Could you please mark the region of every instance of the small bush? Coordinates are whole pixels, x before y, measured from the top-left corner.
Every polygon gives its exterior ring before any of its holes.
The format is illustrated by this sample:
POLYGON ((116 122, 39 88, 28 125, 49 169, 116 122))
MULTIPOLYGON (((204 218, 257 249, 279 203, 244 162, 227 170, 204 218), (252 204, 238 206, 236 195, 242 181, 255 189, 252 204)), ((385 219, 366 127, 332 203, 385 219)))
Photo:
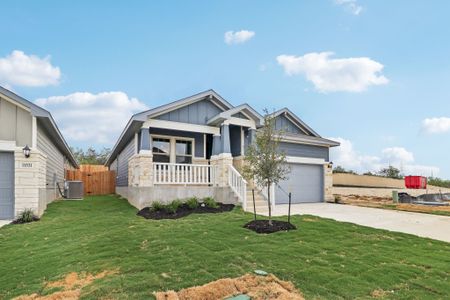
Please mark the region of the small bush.
POLYGON ((184 203, 183 202, 179 200, 173 200, 173 201, 165 206, 166 211, 170 213, 175 214, 180 206, 184 203))
POLYGON ((199 206, 199 202, 197 198, 195 197, 191 197, 193 198, 189 198, 186 202, 187 206, 191 209, 194 209, 198 207, 199 206))
POLYGON ((207 206, 211 208, 218 208, 219 205, 217 203, 212 197, 207 197, 203 199, 203 203, 207 206))
POLYGON ((20 223, 27 223, 32 222, 36 220, 37 220, 37 218, 34 213, 32 209, 26 209, 20 213, 17 218, 17 222, 20 223))
POLYGON ((160 211, 165 207, 164 204, 159 201, 154 201, 151 205, 151 206, 150 210, 155 212, 160 211))

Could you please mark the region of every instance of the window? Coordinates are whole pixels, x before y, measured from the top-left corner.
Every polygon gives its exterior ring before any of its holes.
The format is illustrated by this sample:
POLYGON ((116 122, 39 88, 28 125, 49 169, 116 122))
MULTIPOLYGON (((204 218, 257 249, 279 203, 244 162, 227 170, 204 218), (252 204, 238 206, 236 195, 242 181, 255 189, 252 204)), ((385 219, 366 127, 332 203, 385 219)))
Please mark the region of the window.
POLYGON ((153 161, 156 162, 164 162, 169 163, 170 161, 170 139, 157 138, 153 138, 153 146, 152 150, 153 154, 153 161))
POLYGON ((191 141, 181 140, 176 140, 176 147, 175 145, 176 153, 176 163, 184 163, 188 164, 192 163, 192 143, 191 141))
POLYGON ((170 163, 176 163, 191 164, 193 159, 193 141, 189 140, 170 138, 162 138, 156 137, 152 139, 153 162, 170 163))

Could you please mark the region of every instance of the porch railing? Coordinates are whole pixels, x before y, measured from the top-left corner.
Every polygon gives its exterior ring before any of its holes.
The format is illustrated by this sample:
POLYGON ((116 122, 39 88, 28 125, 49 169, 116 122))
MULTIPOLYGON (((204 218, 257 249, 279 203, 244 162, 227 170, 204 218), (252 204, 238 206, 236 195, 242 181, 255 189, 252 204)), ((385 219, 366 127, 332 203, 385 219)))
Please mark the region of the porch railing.
POLYGON ((233 166, 229 166, 228 175, 228 184, 237 196, 240 202, 242 202, 243 208, 245 211, 246 207, 247 182, 242 176, 233 166))
POLYGON ((207 165, 185 164, 163 163, 153 163, 153 178, 154 184, 163 184, 196 185, 216 185, 216 166, 207 165))

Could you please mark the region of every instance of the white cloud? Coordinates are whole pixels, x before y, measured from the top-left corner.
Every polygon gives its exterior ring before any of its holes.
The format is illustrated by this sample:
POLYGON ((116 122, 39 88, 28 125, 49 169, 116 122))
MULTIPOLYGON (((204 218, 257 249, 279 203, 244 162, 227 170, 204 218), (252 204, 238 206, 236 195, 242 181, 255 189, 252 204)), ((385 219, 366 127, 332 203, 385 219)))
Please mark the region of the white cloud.
POLYGON ((330 158, 333 162, 335 166, 341 166, 347 169, 353 170, 359 173, 363 173, 367 171, 376 172, 390 165, 400 169, 404 175, 413 175, 434 176, 438 175, 440 171, 438 167, 415 164, 414 154, 402 147, 392 147, 383 149, 379 156, 374 156, 364 155, 354 149, 353 143, 350 140, 339 137, 336 138, 329 138, 342 144, 338 147, 333 147, 330 151, 330 158))
POLYGON ((358 4, 357 0, 334 0, 334 2, 338 5, 345 7, 349 12, 355 15, 359 15, 362 12, 363 8, 362 6, 358 4))
POLYGON ((126 93, 120 92, 106 92, 95 94, 84 92, 79 92, 63 96, 56 96, 45 98, 37 99, 35 103, 49 110, 56 120, 64 136, 71 142, 86 142, 93 143, 93 146, 100 145, 112 146, 132 114, 148 109, 146 105, 135 98, 129 98, 126 93))
POLYGON ((448 117, 436 117, 434 118, 427 118, 422 121, 422 130, 429 134, 438 134, 450 132, 450 118, 448 117))
POLYGON ((380 63, 373 60, 367 57, 343 58, 340 59, 332 58, 333 52, 319 52, 321 53, 312 52, 302 56, 286 55, 281 55, 277 57, 278 63, 283 67, 286 74, 290 76, 297 75, 305 75, 307 80, 312 82, 317 90, 321 92, 335 92, 339 91, 358 92, 362 92, 372 85, 382 85, 388 83, 388 79, 384 76, 380 74, 384 66, 380 63))
POLYGON ((15 50, 12 53, 5 57, 0 59, 0 84, 8 86, 26 86, 33 87, 53 85, 58 85, 61 75, 60 68, 52 65, 50 61, 50 55, 43 58, 33 55, 26 55, 23 51, 15 50))
POLYGON ((414 162, 414 158, 413 154, 402 147, 389 147, 391 148, 386 148, 382 150, 382 152, 383 158, 392 164, 393 163, 399 164, 406 163, 410 163, 414 162))
POLYGON ((224 40, 226 44, 230 45, 243 43, 249 40, 254 37, 255 33, 254 31, 242 30, 240 31, 235 32, 233 31, 229 31, 225 32, 224 36, 224 40))

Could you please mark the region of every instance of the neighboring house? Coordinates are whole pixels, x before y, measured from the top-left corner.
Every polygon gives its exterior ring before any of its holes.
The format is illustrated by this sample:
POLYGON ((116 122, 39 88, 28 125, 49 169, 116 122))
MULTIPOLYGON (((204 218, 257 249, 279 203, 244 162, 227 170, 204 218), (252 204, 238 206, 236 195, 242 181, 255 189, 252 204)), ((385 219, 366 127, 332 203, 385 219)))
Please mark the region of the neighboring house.
POLYGON ((48 203, 59 197, 56 187, 56 182, 63 183, 65 175, 64 169, 78 168, 77 163, 54 121, 50 113, 29 101, 0 86, 0 219, 12 219, 25 209, 33 209, 37 215, 41 215, 45 209, 48 203), (30 148, 29 158, 25 156, 24 148, 30 148))
MULTIPOLYGON (((247 185, 239 173, 244 158, 246 147, 254 141, 256 132, 263 124, 264 118, 248 104, 233 106, 214 91, 209 90, 132 116, 108 158, 106 165, 117 172, 117 185, 116 192, 127 198, 134 206, 141 208, 156 200, 165 202, 178 198, 213 196, 219 201, 224 202, 240 201, 246 209, 247 185)), ((332 183, 331 165, 329 161, 329 148, 340 144, 323 138, 319 135, 289 110, 285 108, 274 113, 276 128, 285 131, 279 148, 286 153, 291 172, 288 179, 280 183, 272 192, 276 204, 288 203, 287 191, 292 191, 292 203, 309 202, 320 202, 332 197, 331 191, 332 183)), ((263 197, 265 192, 259 192, 263 197)))

